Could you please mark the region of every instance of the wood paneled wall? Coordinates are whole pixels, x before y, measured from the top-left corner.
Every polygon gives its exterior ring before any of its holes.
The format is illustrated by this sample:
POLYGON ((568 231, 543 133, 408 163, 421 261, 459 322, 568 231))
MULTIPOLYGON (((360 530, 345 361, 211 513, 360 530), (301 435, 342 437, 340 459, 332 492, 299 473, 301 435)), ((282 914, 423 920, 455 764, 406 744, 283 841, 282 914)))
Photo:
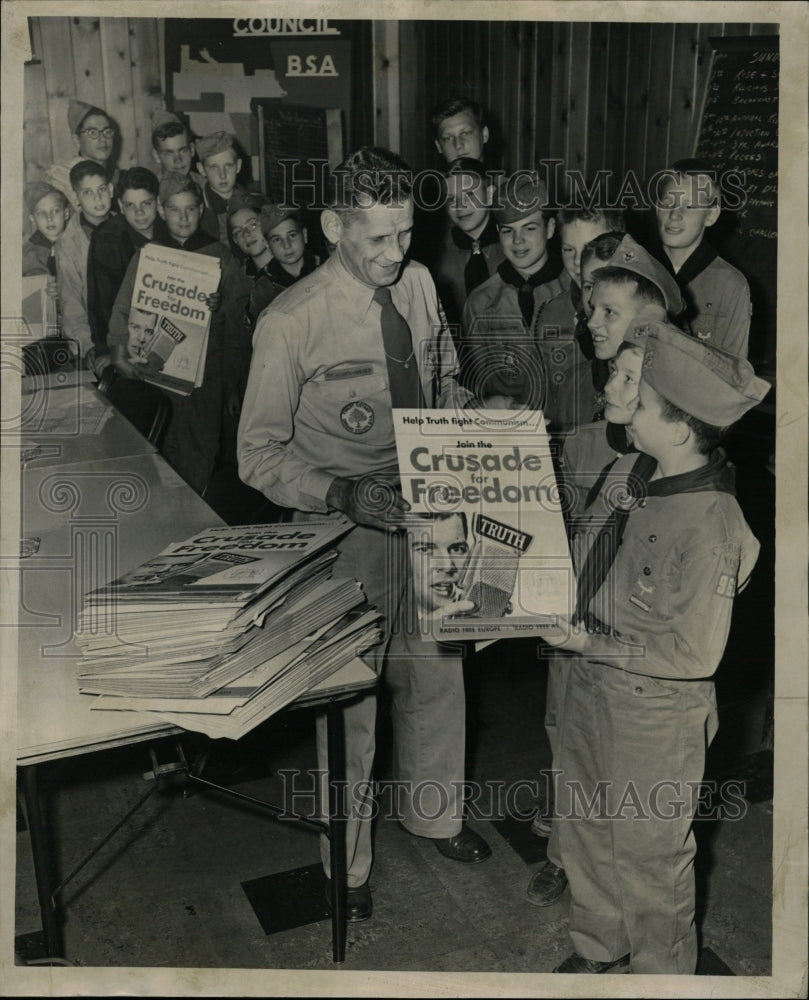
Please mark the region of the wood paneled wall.
POLYGON ((589 177, 602 168, 624 174, 630 167, 640 179, 692 152, 710 63, 710 36, 778 33, 777 24, 696 24, 401 21, 402 108, 401 153, 416 167, 437 165, 428 118, 431 107, 452 94, 479 101, 488 112, 493 141, 500 146, 500 165, 507 171, 535 166, 540 159, 557 158, 589 177))
POLYGON ((67 123, 67 110, 70 98, 74 97, 105 109, 118 125, 121 133, 119 164, 123 169, 138 163, 148 165, 151 161, 151 113, 163 104, 161 81, 161 46, 158 21, 153 18, 36 17, 29 19, 33 60, 25 66, 24 159, 26 182, 40 179, 50 163, 66 161, 75 155, 75 145, 67 123))

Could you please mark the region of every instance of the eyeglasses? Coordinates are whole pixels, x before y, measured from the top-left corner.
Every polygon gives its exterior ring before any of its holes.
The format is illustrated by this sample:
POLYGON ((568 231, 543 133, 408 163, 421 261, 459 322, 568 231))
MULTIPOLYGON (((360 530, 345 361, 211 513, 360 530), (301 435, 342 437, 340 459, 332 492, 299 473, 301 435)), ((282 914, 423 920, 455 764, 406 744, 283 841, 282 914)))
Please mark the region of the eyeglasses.
POLYGON ((112 138, 116 135, 117 129, 113 127, 106 127, 102 129, 91 127, 89 128, 81 129, 80 132, 89 136, 93 140, 97 140, 101 134, 108 139, 112 138))
POLYGON ((232 230, 232 235, 234 239, 240 239, 251 234, 260 226, 260 219, 253 219, 243 226, 232 230))

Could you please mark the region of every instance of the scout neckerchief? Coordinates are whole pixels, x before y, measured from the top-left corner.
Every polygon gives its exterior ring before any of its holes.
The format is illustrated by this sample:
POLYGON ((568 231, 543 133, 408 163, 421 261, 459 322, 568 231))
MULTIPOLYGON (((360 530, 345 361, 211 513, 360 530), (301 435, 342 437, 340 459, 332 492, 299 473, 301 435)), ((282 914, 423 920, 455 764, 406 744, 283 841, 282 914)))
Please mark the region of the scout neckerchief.
MULTIPOLYGON (((587 556, 577 580, 577 597, 573 623, 584 622, 590 627, 603 632, 605 626, 593 620, 589 610, 592 599, 598 592, 608 575, 614 561, 624 533, 630 511, 645 494, 651 476, 657 467, 657 460, 642 452, 637 457, 626 482, 626 503, 619 508, 617 504, 613 504, 609 517, 601 527, 587 556)), ((608 466, 602 476, 612 467, 608 466)))
POLYGON ((712 263, 718 256, 716 249, 704 239, 699 246, 692 252, 676 273, 671 261, 661 243, 657 249, 656 255, 659 260, 674 277, 680 289, 684 294, 688 285, 712 263))
POLYGON ((464 281, 467 295, 475 288, 489 278, 488 260, 483 252, 484 247, 497 243, 499 239, 497 229, 493 219, 489 216, 484 229, 477 239, 473 239, 455 225, 450 230, 451 237, 455 246, 462 251, 470 251, 464 270, 464 281))
POLYGON ((508 260, 504 260, 497 268, 497 273, 505 283, 517 289, 519 308, 527 328, 531 330, 535 305, 534 298, 534 289, 553 280, 558 277, 558 265, 549 258, 548 261, 537 271, 526 278, 521 275, 508 260))
POLYGON ((277 284, 284 288, 290 287, 297 281, 313 272, 319 263, 318 258, 312 253, 305 251, 303 259, 303 264, 299 276, 294 276, 284 269, 280 262, 274 258, 265 265, 264 270, 269 277, 277 284))

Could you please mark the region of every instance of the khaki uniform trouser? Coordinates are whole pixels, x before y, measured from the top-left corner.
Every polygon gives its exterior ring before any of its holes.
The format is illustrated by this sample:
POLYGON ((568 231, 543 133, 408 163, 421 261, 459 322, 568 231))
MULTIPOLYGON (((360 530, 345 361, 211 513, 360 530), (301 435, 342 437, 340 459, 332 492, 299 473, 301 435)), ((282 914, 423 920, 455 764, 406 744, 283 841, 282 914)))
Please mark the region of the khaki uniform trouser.
POLYGON ((558 770, 554 819, 555 849, 571 889, 570 934, 576 951, 585 958, 610 962, 630 952, 632 972, 655 974, 695 974, 697 956, 694 873, 695 841, 692 827, 707 750, 717 728, 714 682, 665 680, 634 674, 579 657, 568 658, 562 724, 556 735, 555 766, 558 770))

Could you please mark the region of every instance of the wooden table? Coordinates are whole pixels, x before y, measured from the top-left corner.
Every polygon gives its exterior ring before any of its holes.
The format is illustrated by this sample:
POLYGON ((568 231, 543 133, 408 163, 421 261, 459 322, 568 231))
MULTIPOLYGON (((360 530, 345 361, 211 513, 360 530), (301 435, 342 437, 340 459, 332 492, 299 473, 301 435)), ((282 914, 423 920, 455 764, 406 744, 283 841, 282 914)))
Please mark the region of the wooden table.
MULTIPOLYGON (((50 450, 24 463, 21 479, 21 534, 18 695, 17 702, 17 761, 23 785, 47 953, 53 957, 61 953, 60 931, 38 780, 38 765, 184 732, 143 713, 90 711, 93 698, 79 693, 75 670, 79 653, 72 636, 84 592, 137 566, 172 542, 222 522, 121 415, 114 412, 106 420, 100 433, 79 432, 59 433, 55 426, 39 438, 50 450)), ((329 724, 330 824, 301 819, 330 837, 332 872, 332 934, 334 962, 344 961, 346 925, 345 894, 344 739, 342 725, 342 702, 376 685, 376 674, 357 659, 299 698, 301 704, 324 706, 329 724)), ((66 413, 72 413, 72 405, 59 404, 66 413)), ((57 395, 71 391, 69 387, 53 391, 57 395)))

